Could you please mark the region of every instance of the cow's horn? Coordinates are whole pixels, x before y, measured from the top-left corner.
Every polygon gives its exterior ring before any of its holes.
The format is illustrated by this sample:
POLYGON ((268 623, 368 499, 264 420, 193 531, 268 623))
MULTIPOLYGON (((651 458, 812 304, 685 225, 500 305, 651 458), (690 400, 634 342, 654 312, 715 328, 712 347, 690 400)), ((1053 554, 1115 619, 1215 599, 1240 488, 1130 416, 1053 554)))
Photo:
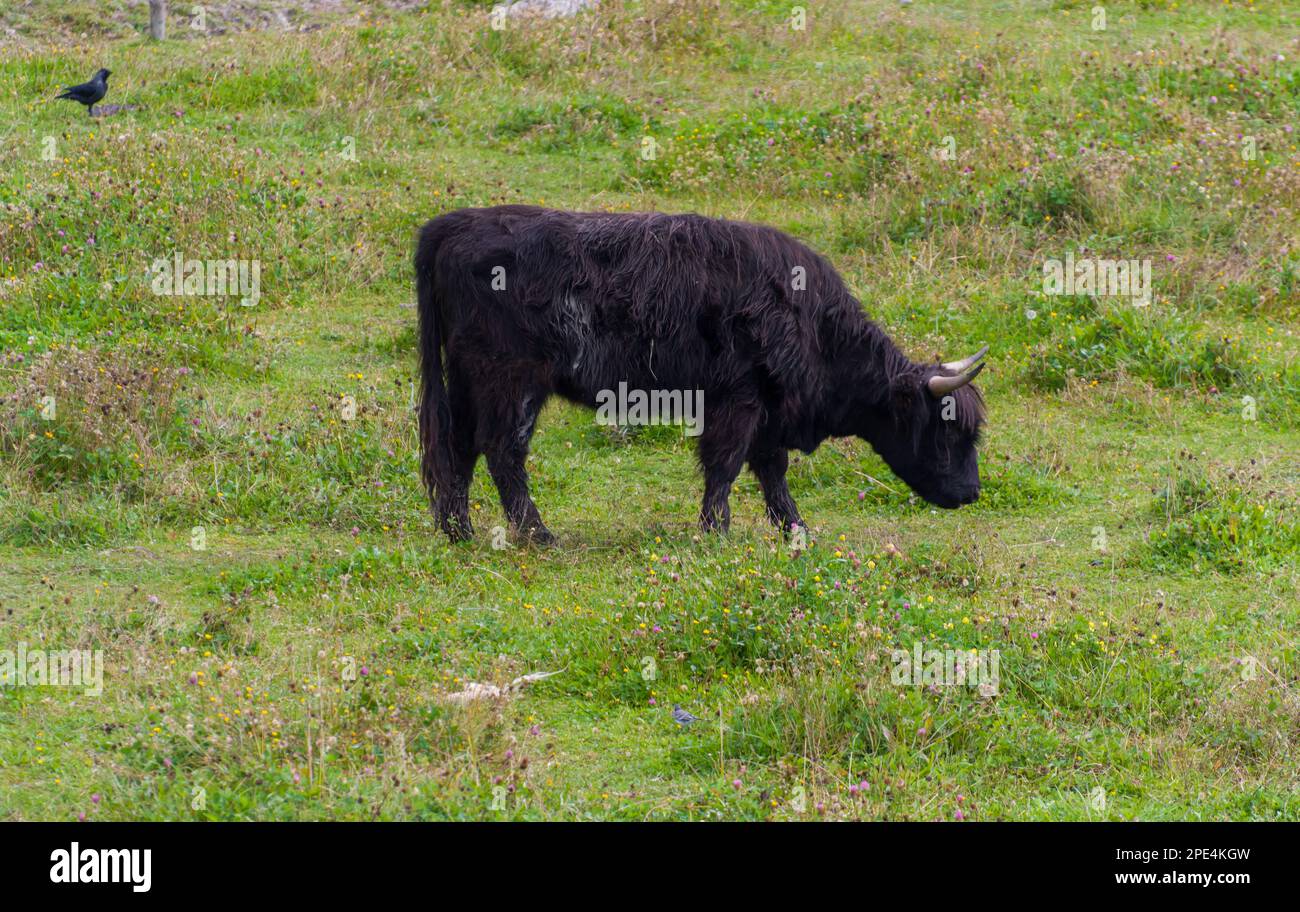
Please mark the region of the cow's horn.
POLYGON ((928 387, 932 395, 937 398, 951 393, 970 383, 982 370, 986 366, 981 363, 967 373, 950 376, 940 375, 935 375, 929 378, 928 387))
POLYGON ((948 371, 959 374, 964 372, 981 360, 989 350, 989 346, 987 344, 975 354, 960 361, 943 363, 941 366, 948 371))

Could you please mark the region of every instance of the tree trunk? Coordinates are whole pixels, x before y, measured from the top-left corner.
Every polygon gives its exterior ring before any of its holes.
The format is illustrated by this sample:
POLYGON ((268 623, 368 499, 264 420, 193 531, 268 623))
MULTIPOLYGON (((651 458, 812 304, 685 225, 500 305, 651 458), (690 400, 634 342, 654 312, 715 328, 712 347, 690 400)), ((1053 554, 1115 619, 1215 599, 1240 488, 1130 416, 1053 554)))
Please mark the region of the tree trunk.
POLYGON ((149 0, 150 16, 150 35, 155 40, 164 40, 166 36, 166 0, 149 0))

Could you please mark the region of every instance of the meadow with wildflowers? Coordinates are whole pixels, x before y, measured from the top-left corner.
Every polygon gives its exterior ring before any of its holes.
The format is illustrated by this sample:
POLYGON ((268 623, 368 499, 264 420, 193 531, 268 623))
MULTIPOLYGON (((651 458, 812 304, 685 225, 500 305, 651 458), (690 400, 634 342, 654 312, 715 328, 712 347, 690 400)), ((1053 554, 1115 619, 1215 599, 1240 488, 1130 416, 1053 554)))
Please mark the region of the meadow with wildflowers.
POLYGON ((201 30, 175 10, 167 41, 149 41, 147 3, 37 0, 0 9, 0 647, 103 650, 103 694, 52 686, 0 687, 0 819, 904 820, 1300 819, 1300 338, 1300 11, 1288 0, 1119 0, 1098 30, 1092 0, 811 2, 803 30, 775 0, 612 0, 575 17, 491 24, 490 3, 214 3, 201 30), (777 225, 827 255, 875 319, 915 358, 954 357, 990 344, 981 500, 955 513, 927 507, 861 441, 836 441, 791 462, 790 486, 811 528, 793 547, 769 529, 756 480, 740 477, 729 536, 700 534, 693 442, 676 427, 613 429, 558 401, 543 412, 529 462, 533 494, 559 545, 492 547, 502 511, 481 463, 470 495, 478 538, 454 547, 434 527, 420 486, 413 400, 417 371, 410 255, 417 226, 449 208, 514 202, 578 209, 692 211, 777 225), (1150 260, 1152 300, 1045 293, 1044 260, 1067 256, 1150 260), (178 253, 201 260, 258 260, 261 286, 255 307, 228 295, 155 295, 149 267, 178 253), (897 654, 915 648, 999 654, 997 689, 896 683, 897 654), (106 101, 137 106, 101 119, 50 98, 100 65, 114 71, 106 101), (560 672, 496 700, 448 701, 472 682, 501 685, 532 672, 560 672), (700 718, 686 729, 671 720, 673 703, 700 718))

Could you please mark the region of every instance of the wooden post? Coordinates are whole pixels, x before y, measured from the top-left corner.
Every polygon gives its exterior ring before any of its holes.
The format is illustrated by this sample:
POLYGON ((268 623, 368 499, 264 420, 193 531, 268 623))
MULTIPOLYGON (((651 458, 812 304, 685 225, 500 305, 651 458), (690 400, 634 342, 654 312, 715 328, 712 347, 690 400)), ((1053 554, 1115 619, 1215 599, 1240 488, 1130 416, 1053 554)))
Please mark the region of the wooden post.
POLYGON ((166 0, 149 0, 150 18, 150 35, 155 40, 164 40, 166 36, 166 0))

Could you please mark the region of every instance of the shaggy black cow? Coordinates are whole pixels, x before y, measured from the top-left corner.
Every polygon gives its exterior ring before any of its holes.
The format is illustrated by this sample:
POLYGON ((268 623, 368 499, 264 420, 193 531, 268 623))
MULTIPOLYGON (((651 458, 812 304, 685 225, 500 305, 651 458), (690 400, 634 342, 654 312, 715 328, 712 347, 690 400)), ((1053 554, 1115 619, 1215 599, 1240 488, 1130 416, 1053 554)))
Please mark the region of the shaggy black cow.
POLYGON ((980 492, 976 449, 983 420, 982 400, 970 381, 982 367, 980 354, 949 364, 914 364, 865 314, 830 264, 799 241, 769 227, 693 215, 577 213, 522 206, 456 210, 427 222, 419 234, 415 259, 423 378, 419 413, 423 479, 442 530, 455 542, 472 535, 467 492, 477 457, 484 453, 508 519, 517 530, 537 541, 553 540, 528 492, 525 461, 538 413, 551 393, 590 407, 622 383, 635 390, 703 391, 704 420, 697 451, 706 481, 700 523, 707 529, 728 527, 730 487, 746 461, 761 483, 769 518, 785 531, 802 521, 785 481, 790 447, 811 452, 828 436, 858 436, 868 441, 899 477, 928 502, 951 509, 974 501, 980 492))

